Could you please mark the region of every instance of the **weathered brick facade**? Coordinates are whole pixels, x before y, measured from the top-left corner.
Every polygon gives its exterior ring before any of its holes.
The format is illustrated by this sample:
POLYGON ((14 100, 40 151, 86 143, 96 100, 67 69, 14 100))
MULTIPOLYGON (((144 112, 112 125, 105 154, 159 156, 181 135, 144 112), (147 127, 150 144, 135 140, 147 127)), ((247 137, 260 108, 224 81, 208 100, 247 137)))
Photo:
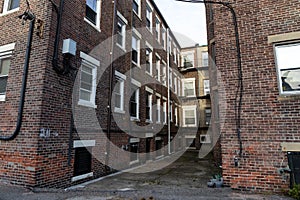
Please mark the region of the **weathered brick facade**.
MULTIPOLYGON (((152 110, 153 117, 151 122, 146 122, 146 113, 145 86, 140 87, 139 100, 139 121, 131 122, 129 114, 115 113, 113 107, 110 112, 114 113, 110 126, 108 123, 108 99, 110 99, 109 78, 111 72, 117 71, 127 76, 126 88, 130 88, 132 78, 142 83, 145 76, 145 63, 146 57, 145 38, 152 47, 153 77, 158 75, 155 71, 157 56, 172 68, 177 69, 180 62, 179 52, 180 47, 153 1, 149 1, 153 8, 152 19, 153 26, 151 34, 146 28, 146 1, 141 1, 140 17, 132 11, 132 1, 116 0, 116 9, 127 21, 126 28, 127 32, 125 46, 126 52, 107 39, 117 33, 117 12, 114 12, 114 4, 110 1, 100 1, 100 16, 95 17, 100 21, 99 27, 92 25, 86 18, 86 1, 72 0, 65 0, 61 17, 61 28, 58 46, 58 68, 68 67, 72 73, 65 74, 57 73, 53 68, 53 57, 55 49, 55 40, 58 19, 57 15, 60 8, 55 6, 49 1, 41 2, 34 0, 30 2, 30 10, 36 15, 36 19, 44 21, 43 37, 36 36, 37 26, 34 30, 27 85, 22 127, 20 133, 13 141, 0 141, 0 180, 29 187, 64 187, 104 175, 115 170, 106 166, 106 154, 113 155, 117 153, 107 149, 103 142, 109 129, 109 137, 113 144, 120 148, 130 150, 130 141, 138 141, 127 133, 135 132, 142 135, 138 145, 138 152, 154 151, 157 147, 168 143, 168 128, 165 124, 158 134, 152 131, 151 127, 147 127, 141 132, 131 128, 130 122, 142 126, 152 124, 156 126, 155 110, 152 110), (83 59, 87 54, 94 63, 100 62, 97 72, 103 76, 98 77, 95 108, 78 106, 78 87, 72 87, 81 80, 79 75, 75 81, 75 75, 81 73, 80 68, 83 59), (141 66, 131 77, 126 74, 133 66, 132 61, 131 48, 132 26, 136 29, 143 28, 141 42, 140 60, 141 66), (170 37, 173 52, 168 55, 167 48, 154 49, 158 46, 155 33, 156 17, 160 20, 160 30, 165 29, 165 43, 170 37), (80 158, 79 153, 86 154, 83 147, 87 148, 92 154, 90 166, 86 166, 91 173, 81 174, 78 168, 80 158), (76 43, 76 55, 69 58, 62 54, 63 40, 68 38, 73 39, 76 43), (119 124, 115 124, 115 117, 121 120, 125 125, 126 129, 121 130, 119 124), (90 112, 95 113, 99 124, 91 123, 90 112), (73 112, 75 124, 72 123, 72 107, 75 103, 78 109, 73 112), (77 116, 84 120, 79 121, 83 127, 77 127, 77 116), (178 54, 174 60, 173 46, 178 54), (111 55, 118 58, 111 60, 111 55), (97 129, 100 124, 102 130, 97 129), (100 44, 101 48, 97 48, 100 44)), ((0 134, 7 136, 13 132, 18 114, 18 107, 28 31, 28 20, 21 26, 22 20, 16 18, 26 10, 26 2, 22 0, 18 9, 0 15, 1 32, 0 41, 0 47, 8 44, 15 43, 12 55, 6 90, 5 100, 0 102, 0 134)), ((161 83, 147 85, 153 91, 152 100, 155 105, 158 97, 162 104, 168 96, 166 87, 161 83)), ((130 158, 126 155, 118 161, 122 168, 130 168, 130 158)), ((148 160, 152 160, 159 156, 154 152, 149 158, 141 156, 136 164, 141 164, 148 160)), ((128 104, 131 93, 125 89, 124 93, 125 111, 129 111, 128 104)), ((178 128, 173 121, 170 126, 171 138, 175 136, 178 128)), ((171 153, 183 147, 182 141, 178 140, 172 147, 171 153)), ((170 98, 173 103, 179 105, 176 95, 171 93, 170 98)), ((2 10, 7 0, 0 0, 0 10, 2 10)), ((60 1, 53 1, 59 7, 60 1)), ((162 124, 162 114, 159 124, 162 124)), ((164 77, 168 79, 168 72, 164 77)), ((162 152, 163 156, 169 152, 162 152)), ((164 35, 160 32, 160 38, 164 35)), ((164 75, 161 70, 160 75, 164 75)), ((175 111, 173 106, 173 116, 175 111)))
MULTIPOLYGON (((241 112, 241 132, 242 150, 239 144, 236 128, 236 118, 235 114, 236 94, 238 83, 238 70, 234 26, 230 10, 223 5, 207 4, 207 19, 209 50, 211 57, 211 80, 214 125, 213 130, 221 133, 222 165, 225 184, 237 189, 263 191, 279 192, 289 187, 288 173, 279 174, 278 170, 287 167, 287 152, 289 148, 299 142, 299 122, 300 118, 299 95, 296 91, 288 95, 280 94, 280 87, 276 64, 275 46, 282 43, 299 43, 300 20, 299 16, 300 4, 296 0, 276 2, 266 1, 230 1, 237 16, 241 53, 243 80, 243 94, 241 112), (238 166, 235 166, 234 158, 238 158, 238 166), (212 62, 216 60, 217 72, 212 62), (287 143, 286 151, 281 147, 287 143)), ((291 151, 300 151, 296 148, 291 151)))

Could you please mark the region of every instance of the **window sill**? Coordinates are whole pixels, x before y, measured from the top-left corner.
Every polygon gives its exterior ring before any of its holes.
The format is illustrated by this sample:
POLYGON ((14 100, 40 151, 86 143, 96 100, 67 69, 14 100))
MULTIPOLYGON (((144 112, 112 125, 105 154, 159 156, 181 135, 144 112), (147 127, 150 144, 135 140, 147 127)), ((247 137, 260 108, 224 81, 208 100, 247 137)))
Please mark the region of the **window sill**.
POLYGON ((153 121, 148 119, 147 118, 145 122, 149 123, 153 123, 153 121))
POLYGON ((295 93, 291 94, 282 94, 279 96, 277 98, 278 101, 286 101, 295 100, 299 100, 300 98, 300 93, 295 93))
POLYGON ((6 11, 0 14, 0 17, 13 13, 19 11, 19 8, 19 7, 12 10, 6 11))
POLYGON ((152 77, 153 77, 152 73, 148 72, 147 70, 146 73, 146 74, 152 77))
POLYGON ((124 114, 125 114, 125 111, 117 108, 115 108, 114 111, 115 113, 124 114))
POLYGON ((0 95, 0 102, 4 102, 5 100, 6 95, 0 95))
POLYGON ((141 68, 140 64, 137 63, 132 61, 132 65, 133 63, 136 67, 141 68))
POLYGON ((97 104, 96 106, 94 103, 82 100, 79 100, 78 103, 78 105, 92 108, 97 108, 97 104))
POLYGON ((92 23, 86 18, 84 18, 84 21, 94 28, 96 30, 99 32, 101 32, 101 31, 100 27, 98 27, 92 23))
POLYGON ((130 120, 133 121, 140 122, 140 119, 135 117, 130 117, 130 120))
POLYGON ((134 160, 136 161, 132 161, 128 164, 132 165, 140 163, 139 162, 139 160, 134 160))
POLYGON ((79 176, 73 177, 71 181, 74 182, 84 179, 91 177, 93 177, 93 172, 85 174, 79 176))
POLYGON ((136 17, 138 17, 139 20, 142 21, 141 16, 133 10, 133 14, 134 13, 136 17))
POLYGON ((125 47, 122 46, 118 43, 116 43, 116 47, 117 46, 122 50, 125 52, 126 52, 126 51, 125 47))

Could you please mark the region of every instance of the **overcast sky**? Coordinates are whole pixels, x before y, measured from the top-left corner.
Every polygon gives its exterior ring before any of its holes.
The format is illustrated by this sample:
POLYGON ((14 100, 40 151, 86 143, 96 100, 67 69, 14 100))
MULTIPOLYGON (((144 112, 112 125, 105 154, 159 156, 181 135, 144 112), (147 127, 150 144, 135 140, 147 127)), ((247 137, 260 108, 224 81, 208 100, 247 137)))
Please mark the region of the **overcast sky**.
POLYGON ((177 32, 186 36, 194 41, 200 45, 204 45, 207 44, 205 13, 204 4, 198 3, 199 4, 194 3, 190 3, 180 2, 173 0, 154 0, 167 22, 173 32, 177 32))

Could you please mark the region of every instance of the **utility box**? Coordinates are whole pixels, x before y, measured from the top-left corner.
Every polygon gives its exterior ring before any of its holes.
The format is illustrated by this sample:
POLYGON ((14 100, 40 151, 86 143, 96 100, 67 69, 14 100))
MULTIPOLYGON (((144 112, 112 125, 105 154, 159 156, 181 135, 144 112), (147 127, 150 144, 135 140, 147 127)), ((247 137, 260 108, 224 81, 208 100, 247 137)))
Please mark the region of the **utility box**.
POLYGON ((63 41, 63 48, 62 53, 65 54, 70 54, 74 56, 76 55, 76 42, 74 40, 70 39, 66 39, 64 40, 63 41))
POLYGON ((295 184, 300 184, 300 152, 287 152, 289 168, 291 169, 290 178, 290 185, 291 189, 295 184))

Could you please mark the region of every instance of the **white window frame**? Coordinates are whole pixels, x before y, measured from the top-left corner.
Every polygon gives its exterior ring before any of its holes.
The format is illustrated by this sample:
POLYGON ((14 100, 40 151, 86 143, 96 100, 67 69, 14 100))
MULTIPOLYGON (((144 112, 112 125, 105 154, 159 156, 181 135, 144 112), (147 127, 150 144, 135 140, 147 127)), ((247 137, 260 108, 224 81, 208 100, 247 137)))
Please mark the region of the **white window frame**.
POLYGON ((177 85, 177 77, 175 73, 174 76, 174 92, 176 95, 178 90, 177 85))
POLYGON ((169 87, 172 88, 173 88, 173 79, 172 76, 173 78, 172 74, 172 70, 170 67, 169 72, 169 87))
POLYGON ((149 28, 146 24, 147 29, 152 33, 153 29, 153 8, 149 1, 147 1, 146 4, 146 20, 149 20, 150 22, 150 26, 149 28), (150 16, 149 15, 150 19, 148 19, 148 13, 150 16), (149 7, 149 11, 148 9, 149 7))
POLYGON ((178 126, 179 122, 178 124, 179 120, 178 117, 178 108, 175 104, 174 114, 176 121, 175 120, 175 125, 178 126))
POLYGON ((162 27, 162 36, 161 40, 163 47, 164 50, 166 50, 167 42, 166 43, 167 39, 166 41, 166 35, 167 31, 165 27, 163 25, 162 27))
POLYGON ((274 44, 275 59, 276 65, 277 74, 278 82, 278 86, 280 95, 286 96, 293 95, 299 95, 300 93, 300 58, 298 55, 300 47, 300 42, 298 39, 298 41, 286 43, 280 43, 274 44), (293 90, 287 90, 285 91, 283 86, 284 82, 293 90), (296 74, 299 76, 293 76, 298 78, 295 82, 292 75, 290 74, 296 74), (294 70, 299 70, 297 71, 292 71, 294 70))
POLYGON ((164 96, 163 98, 163 123, 166 124, 167 124, 167 100, 164 96))
MULTIPOLYGON (((6 58, 11 58, 13 53, 13 51, 15 47, 15 43, 11 43, 6 45, 0 46, 0 60, 6 58)), ((6 97, 6 94, 0 94, 0 101, 5 101, 6 97)), ((9 76, 9 74, 7 75, 1 77, 4 77, 9 76)))
POLYGON ((203 79, 203 87, 204 95, 206 95, 210 94, 210 83, 209 79, 205 79, 204 81, 203 79))
POLYGON ((156 123, 161 123, 161 95, 157 93, 156 94, 156 107, 157 105, 156 109, 158 114, 157 116, 156 123))
POLYGON ((157 81, 161 82, 161 58, 157 53, 156 56, 156 72, 157 72, 155 76, 156 76, 157 81))
POLYGON ((93 24, 90 20, 85 17, 84 16, 84 21, 86 22, 98 31, 101 32, 100 26, 101 16, 101 0, 95 0, 97 1, 96 10, 96 24, 93 24))
MULTIPOLYGON (((141 38, 142 38, 140 33, 134 28, 132 30, 132 38, 135 38, 137 41, 137 48, 136 46, 137 50, 136 48, 137 54, 137 62, 134 62, 132 59, 132 63, 136 65, 136 66, 140 68, 141 67, 140 64, 140 54, 141 56, 140 50, 140 46, 141 38)), ((131 45, 131 46, 133 50, 133 45, 131 45)))
MULTIPOLYGON (((78 105, 95 108, 97 108, 95 101, 97 85, 96 80, 97 82, 97 68, 100 67, 100 61, 99 61, 94 58, 83 52, 80 52, 80 58, 82 58, 82 63, 81 65, 85 64, 84 65, 90 68, 92 68, 92 74, 93 78, 91 95, 90 97, 90 101, 85 101, 87 100, 80 99, 80 93, 81 89, 79 85, 79 98, 78 105)), ((83 67, 79 68, 82 69, 82 68, 83 67)))
POLYGON ((182 106, 183 114, 183 127, 196 127, 197 125, 197 106, 195 105, 191 106, 182 106), (185 118, 186 120, 186 116, 185 112, 188 111, 192 111, 190 110, 194 111, 195 123, 196 124, 186 124, 185 118))
POLYGON ((131 121, 138 121, 140 118, 139 113, 140 97, 139 99, 140 95, 140 91, 141 83, 135 80, 136 79, 131 79, 131 84, 132 84, 131 88, 135 87, 136 88, 135 93, 136 109, 136 117, 130 116, 131 121))
POLYGON ((147 119, 146 117, 146 122, 152 123, 153 121, 153 114, 152 109, 153 111, 152 107, 154 106, 152 104, 153 100, 152 102, 153 94, 153 90, 151 88, 145 87, 146 93, 147 96, 148 94, 148 102, 145 103, 150 107, 149 114, 150 112, 149 116, 150 114, 150 119, 147 119))
POLYGON ((177 92, 178 90, 178 94, 180 97, 181 93, 181 84, 182 82, 179 76, 178 78, 178 86, 177 84, 178 88, 177 92))
MULTIPOLYGON (((119 44, 117 39, 116 43, 117 45, 118 46, 125 51, 126 51, 126 27, 128 24, 128 22, 124 16, 118 11, 117 12, 118 19, 117 23, 119 23, 119 20, 121 20, 123 25, 122 26, 120 35, 122 36, 122 44, 119 44)), ((118 27, 118 24, 117 25, 118 27)))
MULTIPOLYGON (((114 112, 121 113, 125 113, 124 106, 124 96, 125 86, 126 76, 123 74, 117 71, 115 71, 115 75, 118 80, 118 83, 116 84, 120 84, 120 108, 119 108, 115 106, 114 108, 114 112)), ((115 95, 114 98, 116 98, 115 95)))
MULTIPOLYGON (((9 10, 8 11, 9 5, 9 4, 11 0, 4 0, 2 14, 1 12, 0 16, 6 15, 17 11, 20 9, 20 5, 19 3, 19 7, 9 10)), ((20 0, 20 4, 21 2, 21 0, 20 0)))
POLYGON ((173 102, 170 102, 169 115, 170 113, 170 122, 173 122, 173 102))
POLYGON ((163 68, 162 67, 163 71, 162 78, 162 82, 164 86, 167 86, 167 69, 166 62, 162 60, 163 68))
POLYGON ((138 13, 133 9, 132 9, 135 14, 140 18, 141 18, 141 0, 132 0, 137 3, 138 7, 138 13))
POLYGON ((196 95, 196 90, 195 85, 196 87, 195 82, 195 78, 186 78, 188 79, 183 79, 183 96, 188 97, 195 97, 196 95), (187 96, 185 93, 186 93, 185 90, 185 84, 189 82, 192 82, 193 84, 194 94, 192 95, 187 96))
POLYGON ((195 61, 194 63, 195 59, 195 52, 193 51, 185 51, 187 52, 183 52, 181 53, 182 57, 182 64, 181 62, 182 67, 184 67, 186 69, 194 68, 195 66, 195 61), (187 58, 190 54, 192 58, 192 60, 190 61, 192 65, 192 67, 185 67, 184 62, 186 56, 187 58))
POLYGON ((161 41, 160 42, 161 35, 160 37, 161 31, 159 30, 161 30, 160 26, 161 22, 158 16, 156 14, 155 21, 155 26, 156 32, 156 36, 155 36, 157 41, 160 43, 161 41))
POLYGON ((209 65, 209 56, 207 51, 203 51, 201 55, 202 59, 202 67, 208 67, 209 65))
POLYGON ((148 47, 148 49, 150 49, 149 55, 149 59, 150 71, 147 71, 147 65, 145 71, 148 75, 152 76, 153 74, 153 48, 147 41, 146 43, 146 51, 148 47))

